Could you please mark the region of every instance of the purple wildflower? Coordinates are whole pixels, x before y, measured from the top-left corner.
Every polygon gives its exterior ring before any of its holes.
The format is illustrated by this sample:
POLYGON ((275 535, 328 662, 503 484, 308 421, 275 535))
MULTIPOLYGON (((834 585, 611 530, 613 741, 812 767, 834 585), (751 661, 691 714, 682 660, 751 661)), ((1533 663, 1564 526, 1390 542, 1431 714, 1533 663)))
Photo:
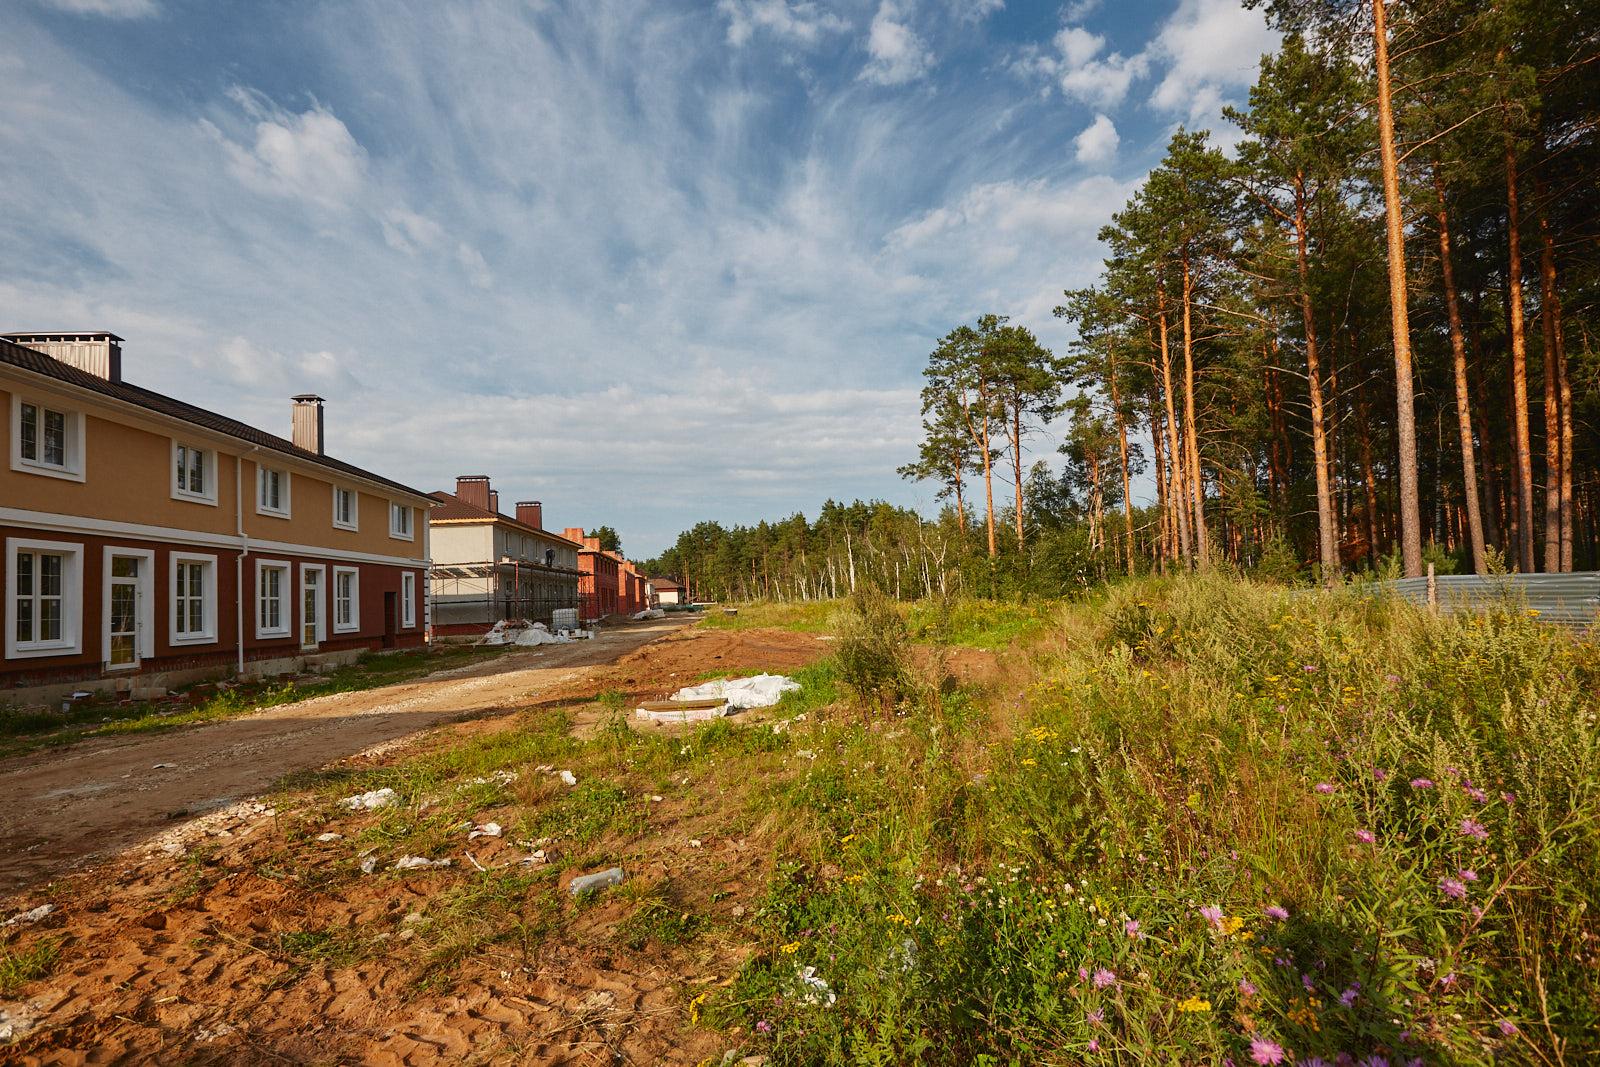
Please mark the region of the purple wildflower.
POLYGON ((1440 978, 1440 984, 1447 989, 1453 987, 1458 980, 1455 972, 1449 972, 1440 978))
POLYGON ((1463 882, 1454 878, 1445 877, 1440 879, 1439 888, 1446 896, 1456 899, 1464 899, 1467 893, 1467 888, 1463 882))
POLYGON ((1413 789, 1422 790, 1431 789, 1434 787, 1434 783, 1431 779, 1418 777, 1411 780, 1410 785, 1413 789))
POLYGON ((1463 818, 1460 824, 1460 830, 1463 835, 1471 837, 1477 840, 1485 840, 1488 836, 1488 831, 1482 824, 1470 818, 1463 818))
POLYGON ((1351 1007, 1358 997, 1360 988, 1360 982, 1352 982, 1341 994, 1339 999, 1342 1005, 1347 1008, 1351 1007))
POLYGON ((1517 796, 1511 792, 1501 792, 1501 800, 1508 805, 1514 804, 1517 796))
POLYGON ((1284 1063, 1286 1056, 1282 1046, 1272 1041, 1261 1038, 1255 1038, 1251 1040, 1250 1053, 1253 1063, 1260 1065, 1274 1065, 1284 1063))
POLYGON ((756 1031, 764 1035, 769 1035, 775 1031, 775 1026, 770 1020, 762 1019, 755 1024, 756 1031))
POLYGON ((1123 927, 1126 936, 1132 939, 1139 939, 1142 937, 1140 924, 1138 920, 1129 919, 1124 922, 1123 927))
POLYGON ((1249 980, 1242 978, 1239 983, 1239 990, 1242 995, 1246 997, 1250 997, 1256 995, 1258 989, 1249 980))
POLYGON ((1087 1020, 1093 1025, 1097 1026, 1102 1024, 1104 1019, 1104 1014, 1103 1010, 1098 1008, 1087 1012, 1087 1020))
POLYGON ((1372 774, 1374 780, 1381 783, 1387 780, 1389 776, 1387 771, 1380 767, 1375 767, 1372 774))
POLYGON ((1498 1027, 1502 1035, 1509 1037, 1516 1035, 1519 1031, 1515 1024, 1509 1020, 1503 1019, 1498 1022, 1498 1027))
POLYGON ((1474 869, 1468 868, 1464 868, 1458 871, 1458 876, 1463 882, 1470 883, 1478 881, 1478 874, 1474 869))
POLYGON ((1485 805, 1488 801, 1488 796, 1486 792, 1480 788, 1470 786, 1465 788, 1465 792, 1468 797, 1477 803, 1485 805))
POLYGON ((1098 1038, 1092 1038, 1088 1044, 1086 1050, 1089 1052, 1098 1052, 1100 1047, 1098 1038))
POLYGON ((1212 928, 1218 930, 1222 930, 1223 912, 1220 907, 1213 905, 1207 905, 1200 908, 1200 913, 1212 928))
POLYGON ((1314 991, 1315 985, 1311 976, 1307 973, 1302 973, 1301 978, 1301 983, 1304 989, 1309 992, 1314 991))
POLYGON ((1370 830, 1362 829, 1357 829, 1354 835, 1358 841, 1367 844, 1371 844, 1375 842, 1375 835, 1370 830))
POLYGON ((1080 966, 1078 970, 1078 978, 1081 980, 1085 980, 1089 977, 1089 973, 1086 967, 1080 966))
POLYGON ((1305 664, 1302 668, 1303 671, 1307 673, 1315 673, 1318 669, 1315 665, 1309 664, 1305 664))
POLYGON ((1267 917, 1276 921, 1286 921, 1289 917, 1289 912, 1283 907, 1276 905, 1272 905, 1265 908, 1264 912, 1267 917))
POLYGON ((1093 977, 1093 983, 1096 988, 1105 988, 1116 984, 1117 980, 1116 975, 1110 970, 1102 967, 1095 970, 1093 977))
POLYGON ((1330 795, 1335 792, 1335 788, 1332 784, 1325 782, 1318 782, 1315 787, 1315 791, 1324 795, 1330 795))

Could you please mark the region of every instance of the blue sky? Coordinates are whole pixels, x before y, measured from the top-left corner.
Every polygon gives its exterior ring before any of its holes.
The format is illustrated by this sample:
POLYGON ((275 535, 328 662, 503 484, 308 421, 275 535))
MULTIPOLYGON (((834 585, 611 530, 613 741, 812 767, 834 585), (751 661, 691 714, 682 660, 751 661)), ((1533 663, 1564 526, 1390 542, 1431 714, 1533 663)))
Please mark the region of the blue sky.
POLYGON ((504 500, 542 498, 549 526, 613 524, 631 555, 649 556, 695 520, 750 521, 816 509, 824 498, 881 497, 932 511, 932 487, 900 483, 893 469, 915 455, 921 364, 942 332, 987 310, 1015 316, 1055 346, 1067 337, 1049 313, 1063 288, 1091 281, 1101 255, 1094 234, 1142 178, 1177 123, 1218 128, 1221 103, 1241 100, 1272 34, 1234 0, 1042 3, 1025 0, 371 0, 7 0, 0 20, 0 329, 105 328, 124 336, 126 377, 287 434, 290 395, 312 389, 327 397, 329 451, 424 489, 447 488, 456 473, 490 473, 504 500))

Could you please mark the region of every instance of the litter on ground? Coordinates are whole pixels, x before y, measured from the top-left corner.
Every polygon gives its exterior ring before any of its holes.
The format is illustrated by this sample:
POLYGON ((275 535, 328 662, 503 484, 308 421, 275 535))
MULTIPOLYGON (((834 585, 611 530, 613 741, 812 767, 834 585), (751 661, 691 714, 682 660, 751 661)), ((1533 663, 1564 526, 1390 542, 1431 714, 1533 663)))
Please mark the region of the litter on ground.
POLYGON ((449 858, 437 859, 430 859, 425 857, 408 855, 400 858, 394 865, 396 870, 414 870, 432 868, 442 868, 451 866, 452 862, 449 858))
POLYGON ((398 796, 392 788, 385 787, 380 789, 346 798, 340 802, 343 807, 352 811, 367 810, 373 810, 393 804, 398 801, 398 796))
POLYGON ((562 769, 558 772, 557 776, 563 783, 569 786, 577 786, 577 780, 574 774, 569 770, 562 769))
POLYGON ((497 822, 488 822, 474 827, 469 833, 469 841, 482 837, 497 838, 502 836, 502 828, 497 822))
POLYGON ((763 674, 747 678, 718 680, 677 690, 669 701, 644 703, 635 711, 638 717, 658 721, 699 721, 728 715, 738 710, 776 706, 784 693, 801 690, 800 684, 785 676, 763 674))
POLYGON ((624 879, 624 870, 620 867, 613 867, 602 871, 573 878, 569 886, 569 891, 573 896, 577 896, 586 891, 610 887, 620 884, 624 879))

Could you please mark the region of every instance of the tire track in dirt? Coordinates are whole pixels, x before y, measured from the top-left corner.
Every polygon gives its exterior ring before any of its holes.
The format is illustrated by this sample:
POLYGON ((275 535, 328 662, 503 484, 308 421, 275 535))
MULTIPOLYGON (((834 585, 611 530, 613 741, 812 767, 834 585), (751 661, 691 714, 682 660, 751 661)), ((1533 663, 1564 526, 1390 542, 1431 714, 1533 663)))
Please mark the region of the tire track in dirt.
POLYGON ((373 690, 320 696, 230 720, 133 737, 89 740, 64 749, 42 751, 0 762, 0 891, 15 891, 60 874, 91 859, 128 848, 181 820, 261 792, 286 773, 317 767, 438 724, 527 706, 549 691, 567 689, 587 673, 613 663, 645 645, 679 631, 686 623, 670 619, 600 631, 592 641, 511 651, 491 661, 373 690))

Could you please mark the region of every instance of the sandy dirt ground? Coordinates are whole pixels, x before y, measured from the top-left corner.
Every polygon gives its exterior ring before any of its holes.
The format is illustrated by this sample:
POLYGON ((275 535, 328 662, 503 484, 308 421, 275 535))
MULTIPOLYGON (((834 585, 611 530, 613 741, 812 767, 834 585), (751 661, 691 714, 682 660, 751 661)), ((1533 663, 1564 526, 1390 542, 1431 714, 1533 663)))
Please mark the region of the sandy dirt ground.
MULTIPOLYGON (((594 698, 617 688, 636 698, 661 696, 710 672, 786 671, 817 660, 828 646, 810 635, 761 630, 732 632, 656 624, 614 632, 600 643, 511 653, 482 668, 134 742, 51 754, 7 770, 65 790, 91 776, 128 805, 122 818, 98 817, 105 832, 143 840, 137 848, 85 863, 82 871, 0 900, 4 916, 50 901, 50 915, 3 933, 14 951, 50 938, 63 946, 50 976, 29 983, 0 1007, 0 1062, 28 1064, 173 1063, 280 1064, 696 1064, 740 1044, 740 1035, 695 1027, 685 991, 729 984, 752 949, 748 932, 772 865, 771 848, 720 796, 693 789, 663 789, 642 831, 623 843, 631 890, 578 907, 562 893, 555 912, 534 893, 512 907, 528 923, 529 938, 482 945, 454 965, 449 982, 436 987, 420 980, 431 959, 407 931, 423 915, 435 915, 472 880, 464 870, 357 875, 348 840, 377 818, 369 812, 327 814, 298 792, 237 802, 200 817, 167 821, 163 813, 246 793, 294 767, 368 768, 452 746, 519 721, 495 708, 562 707, 580 734, 602 710, 594 698), (707 917, 712 931, 684 945, 630 947, 617 931, 646 885, 670 908, 707 917), (382 939, 352 963, 305 953, 307 931, 382 939), (132 782, 166 760, 191 767, 189 775, 162 775, 148 798, 132 782), (235 749, 247 758, 231 772, 224 764, 235 749), (324 845, 315 839, 328 831, 345 835, 324 845)), ((473 816, 507 823, 558 801, 564 789, 551 775, 523 774, 502 802, 473 816)), ((507 840, 479 840, 472 858, 490 870, 516 864, 522 848, 507 840)), ((37 849, 36 869, 84 858, 88 849, 37 849)), ((50 803, 7 781, 6 802, 44 812, 50 803)), ((563 885, 574 873, 558 844, 552 859, 563 885)), ((90 803, 74 819, 94 820, 90 803)))
POLYGON ((122 738, 96 739, 58 750, 43 750, 0 763, 0 891, 14 891, 66 871, 92 857, 111 854, 173 826, 174 822, 258 793, 288 772, 315 767, 450 720, 475 717, 536 703, 643 646, 683 628, 682 620, 667 619, 600 630, 594 640, 511 651, 490 661, 396 685, 358 692, 327 695, 220 722, 122 738))

